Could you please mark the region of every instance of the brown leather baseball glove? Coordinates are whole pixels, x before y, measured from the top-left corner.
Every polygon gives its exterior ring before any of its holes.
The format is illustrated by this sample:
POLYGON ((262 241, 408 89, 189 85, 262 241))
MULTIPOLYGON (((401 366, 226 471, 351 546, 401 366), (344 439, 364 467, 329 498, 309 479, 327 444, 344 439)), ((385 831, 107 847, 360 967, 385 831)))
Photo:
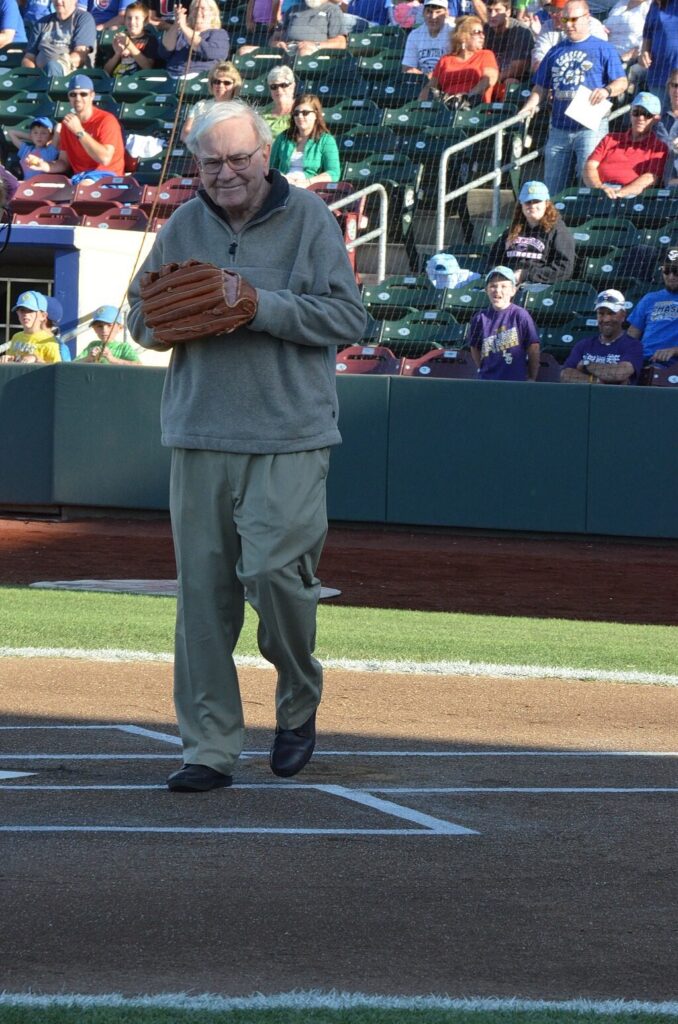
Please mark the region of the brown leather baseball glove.
POLYGON ((211 264, 195 260, 164 264, 158 271, 144 274, 140 289, 144 319, 158 341, 168 345, 229 333, 253 320, 257 310, 257 294, 255 289, 237 273, 219 268, 211 264))

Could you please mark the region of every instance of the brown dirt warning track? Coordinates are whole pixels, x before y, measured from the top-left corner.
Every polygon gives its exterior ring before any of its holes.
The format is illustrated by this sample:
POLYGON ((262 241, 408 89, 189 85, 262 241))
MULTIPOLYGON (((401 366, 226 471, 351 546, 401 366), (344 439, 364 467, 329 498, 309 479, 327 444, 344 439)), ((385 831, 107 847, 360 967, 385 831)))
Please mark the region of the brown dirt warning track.
MULTIPOLYGON (((230 995, 318 988, 389 994, 676 999, 678 983, 675 949, 675 818, 678 798, 677 689, 601 682, 389 675, 327 670, 317 754, 306 771, 286 785, 269 774, 266 755, 273 726, 273 672, 249 668, 241 672, 249 736, 233 789, 183 798, 166 792, 163 778, 179 762, 169 664, 6 658, 0 659, 0 772, 17 774, 0 779, 0 831, 3 916, 1 989, 16 992, 211 992, 230 995)), ((342 589, 342 602, 428 608, 435 599, 446 609, 500 613, 582 615, 582 606, 595 605, 600 618, 675 623, 675 605, 661 575, 677 562, 674 546, 466 537, 462 535, 333 529, 324 558, 323 583, 342 589), (530 577, 531 608, 515 576, 521 563, 530 577), (494 586, 489 585, 489 553, 500 559, 494 586)), ((170 578, 174 572, 167 523, 104 521, 34 523, 0 519, 0 583, 100 577, 170 578)))

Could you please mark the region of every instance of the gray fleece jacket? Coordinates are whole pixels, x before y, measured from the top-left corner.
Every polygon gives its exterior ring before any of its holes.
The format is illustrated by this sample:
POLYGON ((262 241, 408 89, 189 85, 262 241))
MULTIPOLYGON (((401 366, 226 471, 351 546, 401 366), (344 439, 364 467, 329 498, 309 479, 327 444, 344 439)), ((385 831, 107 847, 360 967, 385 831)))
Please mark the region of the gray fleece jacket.
POLYGON ((181 206, 164 226, 129 289, 129 325, 134 339, 147 348, 164 349, 168 347, 155 342, 143 319, 139 289, 142 274, 167 262, 200 259, 240 273, 258 290, 258 311, 252 323, 230 334, 174 346, 164 386, 161 408, 162 441, 165 446, 255 454, 298 452, 340 443, 335 376, 336 347, 355 343, 363 334, 366 316, 337 221, 324 202, 311 192, 291 187, 278 172, 271 171, 272 188, 262 209, 236 234, 217 206, 203 193, 181 206))

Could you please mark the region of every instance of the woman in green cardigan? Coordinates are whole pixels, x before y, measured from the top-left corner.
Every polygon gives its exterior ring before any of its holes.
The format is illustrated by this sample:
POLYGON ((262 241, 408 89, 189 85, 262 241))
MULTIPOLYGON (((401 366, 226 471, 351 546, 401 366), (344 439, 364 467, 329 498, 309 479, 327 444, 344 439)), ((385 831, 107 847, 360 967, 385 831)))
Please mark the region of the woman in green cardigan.
POLYGON ((270 166, 280 171, 291 184, 304 188, 316 183, 340 180, 341 173, 338 147, 325 122, 321 102, 315 94, 304 94, 297 99, 293 107, 291 126, 276 137, 271 151, 270 166))

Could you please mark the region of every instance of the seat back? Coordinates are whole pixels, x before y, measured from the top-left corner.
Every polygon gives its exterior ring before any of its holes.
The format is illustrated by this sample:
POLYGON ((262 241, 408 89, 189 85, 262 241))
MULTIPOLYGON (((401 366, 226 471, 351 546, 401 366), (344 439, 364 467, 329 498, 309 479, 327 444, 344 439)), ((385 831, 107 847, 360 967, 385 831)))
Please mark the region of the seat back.
POLYGON ((442 349, 431 351, 416 359, 404 359, 402 364, 401 371, 402 376, 456 379, 477 379, 477 369, 469 349, 442 349))
POLYGON ((83 227, 91 227, 100 229, 135 230, 144 230, 149 221, 146 213, 136 206, 121 206, 117 208, 112 208, 97 214, 84 214, 82 221, 83 227))
POLYGON ((75 189, 67 176, 58 174, 41 174, 20 182, 12 202, 12 209, 15 213, 28 211, 38 206, 46 204, 51 205, 70 203, 75 189))
POLYGON ((81 222, 81 218, 71 207, 65 204, 55 205, 44 204, 29 211, 19 212, 14 215, 14 224, 24 226, 78 226, 81 222))
POLYGON ((382 346, 365 346, 355 345, 342 350, 336 355, 336 374, 361 374, 398 375, 400 371, 401 360, 397 359, 391 350, 382 346))
POLYGON ((83 182, 77 185, 71 202, 72 207, 80 214, 94 214, 113 204, 120 205, 138 204, 142 199, 143 187, 132 176, 103 178, 95 182, 83 182))

